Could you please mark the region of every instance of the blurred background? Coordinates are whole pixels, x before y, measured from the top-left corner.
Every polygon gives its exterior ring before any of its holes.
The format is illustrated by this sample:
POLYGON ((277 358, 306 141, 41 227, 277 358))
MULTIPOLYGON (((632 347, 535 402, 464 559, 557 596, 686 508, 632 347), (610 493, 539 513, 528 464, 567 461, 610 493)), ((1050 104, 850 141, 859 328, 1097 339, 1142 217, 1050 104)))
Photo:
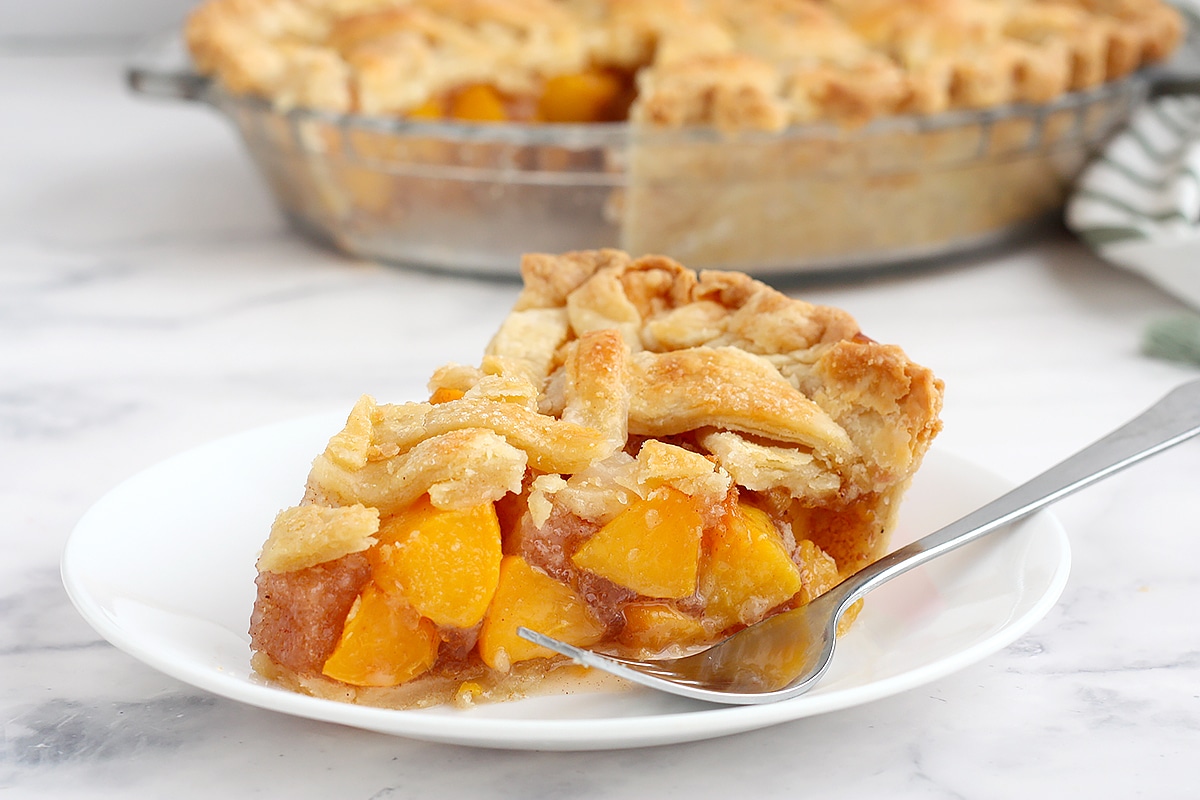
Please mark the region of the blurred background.
POLYGON ((0 47, 11 49, 50 45, 105 48, 127 46, 135 42, 140 36, 175 28, 194 4, 194 0, 109 0, 103 3, 92 0, 48 0, 37 2, 29 0, 0 0, 0 47))

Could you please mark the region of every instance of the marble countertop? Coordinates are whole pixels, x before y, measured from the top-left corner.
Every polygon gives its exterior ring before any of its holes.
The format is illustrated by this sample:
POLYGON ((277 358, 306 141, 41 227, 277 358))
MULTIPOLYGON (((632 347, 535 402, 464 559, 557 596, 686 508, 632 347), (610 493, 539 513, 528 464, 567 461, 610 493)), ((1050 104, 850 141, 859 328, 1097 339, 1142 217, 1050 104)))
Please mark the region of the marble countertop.
MULTIPOLYGON (((472 362, 516 295, 517 286, 361 264, 315 248, 285 228, 227 124, 206 108, 140 100, 124 92, 115 55, 0 54, 0 176, 0 594, 1 795, 5 797, 136 797, 289 796, 295 798, 739 796, 752 787, 757 797, 1196 797, 1200 742, 1200 643, 1193 610, 1200 604, 1200 509, 1194 501, 1200 442, 1188 443, 1055 506, 1073 545, 1073 572, 1059 604, 1016 643, 953 675, 874 703, 745 734, 698 743, 599 753, 503 752, 423 743, 292 718, 213 696, 156 672, 103 641, 75 612, 59 580, 59 556, 72 527, 89 506, 122 479, 193 445, 262 424, 351 405, 361 393, 404 401, 444 361, 472 362)), ((913 273, 788 289, 813 301, 843 305, 877 339, 897 342, 946 380, 945 430, 936 446, 983 464, 1014 482, 1031 477, 1137 413, 1197 371, 1139 355, 1138 340, 1147 322, 1182 309, 1178 301, 1098 260, 1065 235, 1051 235, 1018 248, 913 273)))

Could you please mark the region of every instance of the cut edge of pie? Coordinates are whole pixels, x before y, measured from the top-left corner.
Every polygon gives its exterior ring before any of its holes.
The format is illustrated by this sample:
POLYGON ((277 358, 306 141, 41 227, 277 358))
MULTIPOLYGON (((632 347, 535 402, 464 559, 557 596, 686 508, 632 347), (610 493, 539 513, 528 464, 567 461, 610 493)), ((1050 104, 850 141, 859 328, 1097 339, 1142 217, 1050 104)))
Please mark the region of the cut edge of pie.
POLYGON ((667 258, 601 250, 524 257, 521 267, 525 287, 477 366, 445 365, 432 376, 429 401, 386 405, 364 396, 313 464, 301 502, 278 515, 258 561, 257 595, 250 626, 254 670, 279 684, 320 697, 386 707, 416 707, 452 702, 462 706, 532 693, 580 670, 515 635, 520 624, 584 647, 641 657, 674 654, 718 640, 779 610, 805 603, 885 552, 904 492, 940 426, 942 383, 897 347, 868 339, 847 312, 789 297, 738 272, 694 272, 667 258))

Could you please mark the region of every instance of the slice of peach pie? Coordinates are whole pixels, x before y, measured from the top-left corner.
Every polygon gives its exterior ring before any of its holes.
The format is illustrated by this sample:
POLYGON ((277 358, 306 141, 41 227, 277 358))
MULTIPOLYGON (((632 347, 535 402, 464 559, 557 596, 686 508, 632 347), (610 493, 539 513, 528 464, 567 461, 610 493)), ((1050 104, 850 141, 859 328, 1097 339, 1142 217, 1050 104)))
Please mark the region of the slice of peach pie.
POLYGON ((298 692, 395 708, 508 699, 549 684, 570 663, 516 635, 521 625, 581 646, 639 657, 673 654, 713 642, 780 610, 804 604, 885 551, 903 493, 940 426, 941 382, 897 347, 872 341, 844 311, 795 300, 737 272, 694 272, 664 257, 633 258, 607 250, 526 257, 522 263, 525 288, 477 367, 448 365, 433 374, 430 401, 385 406, 365 396, 314 462, 301 503, 280 513, 262 550, 250 631, 256 671, 298 692))

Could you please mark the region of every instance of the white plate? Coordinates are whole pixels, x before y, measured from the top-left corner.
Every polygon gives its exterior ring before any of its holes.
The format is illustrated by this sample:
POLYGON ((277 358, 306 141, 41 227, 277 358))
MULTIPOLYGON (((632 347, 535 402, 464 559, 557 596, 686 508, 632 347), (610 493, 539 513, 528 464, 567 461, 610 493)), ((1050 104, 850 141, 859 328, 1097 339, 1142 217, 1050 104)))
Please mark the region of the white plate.
MULTIPOLYGON (((414 711, 381 710, 307 697, 267 685, 249 669, 248 619, 254 598, 255 558, 277 511, 298 501, 310 461, 344 422, 344 413, 296 420, 223 439, 176 456, 124 482, 100 500, 75 527, 62 557, 65 588, 82 615, 112 644, 168 675, 219 695, 280 712, 423 740, 500 748, 567 750, 624 748, 698 740, 750 730, 865 703, 926 683, 981 659, 1015 640, 1053 607, 1070 570, 1068 542, 1060 523, 1044 512, 898 578, 873 593, 854 628, 841 639, 830 672, 813 692, 790 701, 758 706, 715 706, 644 690, 579 692, 483 706, 467 711, 446 708, 414 711)), ((974 465, 936 451, 930 453, 906 500, 894 544, 909 542, 1002 493, 1006 483, 974 465)))

